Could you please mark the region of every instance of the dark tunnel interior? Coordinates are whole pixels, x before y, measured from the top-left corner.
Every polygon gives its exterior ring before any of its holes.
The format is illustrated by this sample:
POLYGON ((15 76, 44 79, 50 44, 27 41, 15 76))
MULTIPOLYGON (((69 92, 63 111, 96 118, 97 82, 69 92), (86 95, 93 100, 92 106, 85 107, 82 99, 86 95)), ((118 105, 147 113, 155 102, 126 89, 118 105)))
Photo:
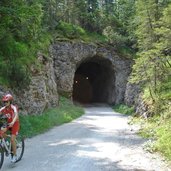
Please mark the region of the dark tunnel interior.
POLYGON ((93 57, 95 58, 86 61, 81 64, 77 69, 75 73, 73 88, 73 93, 72 97, 74 102, 78 102, 82 104, 99 103, 110 103, 111 94, 111 90, 114 88, 115 82, 115 74, 114 70, 110 61, 106 59, 100 59, 96 57, 93 57))

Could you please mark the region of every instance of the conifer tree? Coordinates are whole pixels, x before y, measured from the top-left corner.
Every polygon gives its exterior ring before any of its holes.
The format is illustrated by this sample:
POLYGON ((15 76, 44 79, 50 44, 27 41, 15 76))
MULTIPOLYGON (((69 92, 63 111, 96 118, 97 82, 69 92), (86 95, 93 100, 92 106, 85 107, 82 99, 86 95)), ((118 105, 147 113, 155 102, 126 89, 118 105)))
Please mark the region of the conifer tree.
POLYGON ((167 36, 167 31, 166 31, 169 26, 168 22, 167 22, 170 14, 167 12, 165 12, 169 10, 166 5, 156 0, 149 0, 143 1, 139 0, 136 7, 137 9, 136 21, 138 21, 136 33, 138 40, 138 44, 139 52, 137 53, 138 57, 135 61, 135 64, 133 68, 133 77, 132 82, 143 82, 144 90, 148 88, 148 91, 151 98, 156 111, 159 111, 163 105, 162 101, 163 102, 161 94, 161 88, 164 83, 168 81, 168 77, 170 74, 168 68, 170 64, 169 56, 166 54, 167 48, 166 44, 170 43, 170 40, 166 38, 169 34, 167 36))

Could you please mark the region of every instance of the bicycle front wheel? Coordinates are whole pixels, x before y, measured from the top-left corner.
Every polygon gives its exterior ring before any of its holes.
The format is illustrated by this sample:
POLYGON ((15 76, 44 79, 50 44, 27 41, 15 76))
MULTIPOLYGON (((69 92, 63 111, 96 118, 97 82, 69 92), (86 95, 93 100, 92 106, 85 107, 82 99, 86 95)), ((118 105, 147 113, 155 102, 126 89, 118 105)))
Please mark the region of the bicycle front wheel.
POLYGON ((0 143, 0 170, 2 166, 4 161, 4 149, 0 143))
POLYGON ((24 152, 25 145, 24 141, 24 137, 23 139, 19 134, 16 138, 16 144, 17 150, 16 148, 17 156, 17 161, 16 162, 20 161, 22 159, 24 152))

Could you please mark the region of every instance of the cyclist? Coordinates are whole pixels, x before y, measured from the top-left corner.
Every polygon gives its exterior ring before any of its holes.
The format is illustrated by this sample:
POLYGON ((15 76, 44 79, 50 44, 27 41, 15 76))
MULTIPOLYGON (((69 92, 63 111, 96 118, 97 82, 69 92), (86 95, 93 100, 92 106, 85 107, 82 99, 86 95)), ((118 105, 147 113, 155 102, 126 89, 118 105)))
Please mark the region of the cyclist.
POLYGON ((15 163, 17 159, 16 150, 16 143, 15 141, 19 131, 20 125, 19 121, 18 110, 16 106, 12 104, 13 98, 14 97, 10 94, 7 94, 2 97, 2 102, 4 103, 4 107, 0 108, 0 114, 2 114, 6 116, 7 117, 7 121, 8 125, 6 128, 1 128, 4 133, 8 130, 11 132, 11 136, 12 152, 13 154, 11 156, 11 162, 15 163))

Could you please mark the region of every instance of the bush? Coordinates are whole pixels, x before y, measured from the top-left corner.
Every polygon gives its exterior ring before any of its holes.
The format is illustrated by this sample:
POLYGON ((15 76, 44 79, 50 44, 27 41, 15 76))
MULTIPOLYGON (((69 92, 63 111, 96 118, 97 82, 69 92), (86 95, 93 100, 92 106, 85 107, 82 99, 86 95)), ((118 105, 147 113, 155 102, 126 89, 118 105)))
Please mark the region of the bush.
POLYGON ((134 113, 134 108, 133 107, 129 107, 123 104, 120 104, 116 105, 112 108, 117 112, 125 114, 130 115, 134 113))
MULTIPOLYGON (((18 42, 15 41, 12 36, 8 35, 4 41, 2 42, 1 40, 0 44, 1 50, 0 58, 1 56, 0 63, 0 73, 1 81, 6 80, 5 83, 9 85, 11 87, 17 87, 22 88, 29 84, 30 79, 29 78, 28 69, 27 71, 27 66, 32 58, 29 58, 28 54, 29 50, 27 46, 24 43, 18 42), (28 60, 23 61, 23 57, 24 55, 26 60, 27 59, 28 60)), ((4 82, 0 82, 3 84, 4 84, 4 82)))
POLYGON ((85 30, 80 27, 69 23, 63 22, 62 21, 60 22, 59 23, 56 28, 56 30, 58 30, 60 34, 61 34, 65 37, 70 38, 79 38, 80 36, 85 34, 85 30))

